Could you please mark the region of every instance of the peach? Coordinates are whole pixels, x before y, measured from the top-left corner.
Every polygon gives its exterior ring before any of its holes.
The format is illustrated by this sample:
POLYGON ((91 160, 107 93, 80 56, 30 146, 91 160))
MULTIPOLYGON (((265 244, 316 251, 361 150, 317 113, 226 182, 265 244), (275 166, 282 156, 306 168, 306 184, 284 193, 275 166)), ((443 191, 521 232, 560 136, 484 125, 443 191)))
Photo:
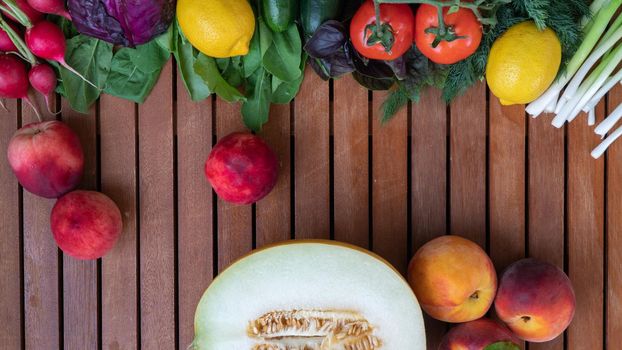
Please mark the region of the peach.
POLYGON ((78 136, 65 124, 59 121, 48 121, 46 122, 34 123, 24 126, 15 133, 9 144, 7 153, 10 166, 21 185, 28 191, 36 195, 47 198, 57 198, 77 187, 82 177, 84 166, 84 154, 78 136))
POLYGON ((438 350, 483 350, 488 346, 496 343, 503 342, 511 343, 517 345, 520 341, 511 331, 504 326, 490 319, 484 318, 461 324, 451 329, 444 338, 438 350))
POLYGON ((481 247, 475 243, 464 238, 450 235, 437 238, 427 243, 419 249, 411 261, 408 270, 408 280, 425 312, 434 318, 442 321, 456 323, 466 322, 478 319, 485 315, 492 303, 497 289, 497 278, 495 269, 490 259, 481 247))
POLYGON ((562 334, 572 321, 574 315, 576 303, 574 291, 569 278, 562 270, 551 264, 532 259, 523 259, 509 266, 504 273, 501 279, 498 294, 495 300, 495 308, 498 316, 519 338, 532 342, 543 342, 551 340, 562 334))
POLYGON ((87 260, 100 258, 108 252, 113 247, 121 233, 123 225, 120 210, 110 198, 98 192, 88 191, 74 191, 65 195, 58 200, 52 210, 51 217, 51 229, 57 244, 64 253, 78 259, 87 260))
POLYGON ((208 180, 219 197, 225 201, 240 205, 251 204, 265 197, 274 187, 278 177, 279 163, 276 155, 261 138, 249 133, 233 133, 221 139, 211 152, 205 166, 205 173, 208 180))

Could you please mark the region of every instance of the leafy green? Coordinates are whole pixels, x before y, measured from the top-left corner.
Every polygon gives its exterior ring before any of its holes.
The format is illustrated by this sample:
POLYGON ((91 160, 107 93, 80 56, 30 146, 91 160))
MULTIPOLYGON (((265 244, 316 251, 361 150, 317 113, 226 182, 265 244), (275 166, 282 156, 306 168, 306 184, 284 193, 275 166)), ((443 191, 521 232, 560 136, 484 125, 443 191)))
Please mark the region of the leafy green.
POLYGON ((261 67, 262 61, 262 54, 260 48, 259 29, 257 26, 255 29, 255 33, 251 41, 249 48, 249 52, 246 56, 242 57, 244 72, 244 78, 250 77, 255 71, 261 67))
POLYGON ((298 79, 302 74, 300 67, 302 47, 301 39, 296 24, 291 24, 287 31, 280 33, 272 33, 272 43, 263 54, 262 61, 264 68, 269 72, 278 78, 283 81, 292 81, 298 79))
POLYGON ((195 71, 194 67, 199 53, 187 40, 184 36, 181 30, 179 30, 177 22, 175 22, 173 26, 173 37, 169 44, 169 49, 174 56, 183 82, 190 96, 193 101, 200 101, 206 99, 212 92, 204 81, 195 71))
POLYGON ((135 49, 129 48, 123 48, 116 53, 112 60, 110 73, 107 80, 104 92, 140 103, 143 103, 157 82, 163 67, 170 57, 170 53, 162 48, 157 42, 153 41, 147 44, 139 46, 135 49))
POLYGON ((262 127, 269 119, 270 106, 272 95, 271 77, 268 72, 261 68, 260 67, 249 79, 248 84, 251 88, 247 93, 247 100, 243 103, 241 112, 242 112, 244 122, 247 127, 256 132, 260 131, 262 127))
POLYGON ((200 53, 194 65, 194 70, 204 81, 209 89, 214 92, 220 97, 226 101, 230 102, 245 101, 246 98, 236 87, 232 86, 224 79, 219 70, 215 59, 200 53))
POLYGON ((105 85, 109 74, 112 57, 112 45, 93 38, 82 35, 78 35, 68 40, 65 58, 68 64, 99 88, 97 89, 88 84, 82 79, 73 73, 63 67, 59 67, 62 86, 57 90, 64 93, 73 109, 82 113, 87 113, 91 105, 96 101, 105 85))
MULTIPOLYGON (((304 78, 304 73, 299 78, 295 80, 290 82, 286 82, 282 81, 276 77, 272 76, 272 103, 281 104, 286 104, 291 102, 295 97, 299 90, 304 78)), ((304 67, 307 59, 307 55, 303 55, 303 59, 301 61, 301 70, 304 71, 304 67)))

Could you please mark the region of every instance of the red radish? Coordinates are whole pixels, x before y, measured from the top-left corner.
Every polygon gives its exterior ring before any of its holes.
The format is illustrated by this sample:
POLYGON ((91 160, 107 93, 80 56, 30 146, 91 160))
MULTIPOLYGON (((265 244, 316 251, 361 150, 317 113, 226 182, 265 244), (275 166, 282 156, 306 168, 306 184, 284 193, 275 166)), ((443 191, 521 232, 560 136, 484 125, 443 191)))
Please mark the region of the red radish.
POLYGON ((46 64, 38 64, 30 70, 29 75, 28 75, 30 83, 33 88, 44 96, 45 101, 47 108, 50 113, 55 114, 51 110, 49 102, 49 97, 54 91, 57 85, 57 78, 55 73, 53 69, 50 65, 46 64))
POLYGON ((34 9, 43 13, 57 15, 62 16, 71 21, 71 17, 69 13, 66 9, 64 0, 27 0, 27 3, 34 9))
POLYGON ((32 104, 28 95, 29 85, 27 70, 26 65, 18 58, 16 56, 3 54, 4 55, 0 55, 0 98, 5 98, 16 99, 20 98, 27 102, 34 110, 40 120, 41 118, 38 109, 32 104))
MULTIPOLYGON (((13 42, 9 36, 4 30, 0 29, 0 51, 3 52, 18 52, 18 49, 13 42)), ((8 25, 17 33, 19 33, 19 31, 16 25, 12 23, 7 21, 8 25)))
MULTIPOLYGON (((15 4, 24 12, 33 24, 34 24, 44 18, 42 13, 34 9, 28 4, 27 0, 14 0, 15 4)), ((8 18, 16 22, 19 22, 12 15, 4 11, 2 11, 4 15, 8 18)), ((4 1, 2 1, 2 4, 5 5, 4 1)))
POLYGON ((66 43, 64 35, 62 31, 58 26, 51 22, 43 20, 37 23, 26 31, 25 38, 26 45, 35 56, 48 60, 55 61, 57 62, 71 72, 75 74, 92 86, 97 89, 100 89, 89 81, 78 72, 66 63, 65 58, 66 43))

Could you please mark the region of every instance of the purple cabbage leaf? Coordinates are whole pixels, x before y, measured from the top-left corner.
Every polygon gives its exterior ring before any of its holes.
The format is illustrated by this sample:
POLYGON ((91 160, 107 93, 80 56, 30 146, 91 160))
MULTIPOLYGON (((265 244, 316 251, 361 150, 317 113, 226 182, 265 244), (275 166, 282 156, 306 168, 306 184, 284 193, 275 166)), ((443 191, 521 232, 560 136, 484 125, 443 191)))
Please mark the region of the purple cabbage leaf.
POLYGON ((132 47, 146 43, 167 30, 174 18, 176 2, 175 0, 68 0, 68 7, 74 24, 79 32, 117 45, 132 47))

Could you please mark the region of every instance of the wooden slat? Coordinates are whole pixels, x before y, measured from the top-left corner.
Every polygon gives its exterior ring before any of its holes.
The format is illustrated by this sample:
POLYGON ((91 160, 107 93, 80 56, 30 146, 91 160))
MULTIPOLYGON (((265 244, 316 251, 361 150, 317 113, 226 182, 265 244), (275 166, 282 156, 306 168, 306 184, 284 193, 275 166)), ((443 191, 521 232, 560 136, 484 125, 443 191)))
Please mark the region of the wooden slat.
MULTIPOLYGON (((59 289, 62 285, 62 280, 59 280, 59 263, 62 259, 50 229, 50 214, 55 201, 40 198, 24 190, 23 203, 24 241, 24 282, 25 324, 25 349, 58 349, 61 345, 60 293, 63 293, 59 289)), ((23 125, 37 121, 36 117, 29 107, 23 106, 23 125)), ((55 116, 42 112, 44 120, 52 120, 55 116)), ((38 98, 38 105, 43 106, 42 98, 38 98)))
MULTIPOLYGON (((219 199, 217 205, 218 239, 218 270, 222 271, 238 258, 249 252, 252 248, 252 206, 242 206, 231 204, 219 199)), ((216 133, 219 140, 233 132, 243 131, 247 131, 243 124, 241 117, 239 103, 231 104, 217 98, 216 115, 216 133)))
MULTIPOLYGON (((412 255, 423 245, 434 238, 447 234, 447 131, 447 105, 442 101, 440 90, 433 89, 425 92, 422 96, 420 102, 412 105, 411 171, 412 177, 412 231, 412 255)), ((438 348, 446 329, 446 324, 424 315, 428 348, 433 349, 438 348)))
POLYGON ((116 245, 102 260, 101 284, 102 304, 102 349, 135 350, 138 344, 138 318, 137 233, 137 195, 136 112, 134 103, 110 96, 103 96, 100 102, 100 123, 101 145, 100 153, 101 169, 101 190, 119 206, 122 214, 124 226, 123 231, 116 245))
POLYGON ((212 145, 212 99, 196 103, 192 102, 182 82, 178 76, 177 87, 177 132, 178 236, 178 277, 179 349, 185 349, 192 343, 194 335, 194 315, 195 309, 204 291, 213 278, 213 248, 214 236, 213 223, 212 190, 204 175, 204 165, 212 145))
MULTIPOLYGON (((22 254, 21 247, 19 185, 10 167, 6 156, 0 156, 0 210, 0 255, 1 259, 0 272, 0 315, 3 325, 0 329, 0 342, 2 349, 22 349, 22 324, 21 265, 22 254)), ((19 109, 16 100, 6 101, 7 110, 0 109, 0 149, 6 150, 13 134, 19 128, 19 109)))
POLYGON ((357 245, 365 248, 369 248, 369 119, 369 94, 367 90, 359 85, 350 75, 334 81, 334 115, 333 119, 334 137, 334 201, 335 239, 357 245))
MULTIPOLYGON (((567 346, 568 350, 603 349, 603 258, 604 200, 604 159, 594 160, 589 153, 600 141, 591 128, 587 128, 585 115, 580 115, 568 128, 568 196, 567 201, 568 219, 568 265, 569 275, 574 285, 577 301, 575 320, 570 326, 568 333, 568 342, 567 346)), ((597 109, 597 119, 602 120, 604 112, 604 102, 597 109)))
POLYGON ((165 66, 161 77, 147 101, 139 107, 139 187, 140 191, 139 210, 140 271, 141 319, 141 342, 143 349, 162 348, 171 349, 175 348, 175 330, 174 243, 174 189, 173 148, 172 69, 171 61, 165 66))
POLYGON ((290 119, 291 105, 275 105, 271 106, 270 121, 264 127, 260 135, 278 156, 280 165, 278 182, 272 192, 256 205, 256 246, 260 247, 267 244, 290 239, 292 227, 291 222, 291 169, 290 160, 291 156, 290 141, 291 124, 290 119))
POLYGON ((500 274, 507 266, 525 256, 525 200, 526 180, 525 176, 526 124, 524 106, 518 105, 502 107, 497 97, 490 96, 489 125, 490 130, 489 157, 490 242, 489 242, 491 257, 500 274))
MULTIPOLYGON (((528 252, 531 257, 554 264, 561 268, 564 268, 564 208, 565 178, 564 131, 551 126, 552 116, 548 115, 529 120, 529 139, 528 166, 529 170, 528 199, 528 252)), ((530 344, 529 350, 563 350, 564 338, 559 337, 553 341, 541 344, 530 344)))
MULTIPOLYGON (((622 344, 622 271, 620 267, 622 263, 622 216, 618 214, 622 212, 622 143, 618 140, 609 150, 607 156, 607 212, 607 229, 605 233, 607 237, 607 276, 606 305, 607 325, 606 332, 607 336, 606 345, 608 349, 613 349, 622 344)), ((618 85, 609 95, 608 106, 609 114, 622 103, 622 88, 618 85)))
POLYGON ((295 238, 330 238, 330 229, 329 140, 330 135, 329 84, 321 80, 311 69, 307 68, 306 76, 295 102, 294 132, 295 136, 295 238))
POLYGON ((372 203, 373 221, 372 228, 373 250, 391 262, 400 272, 405 273, 407 268, 407 245, 408 229, 407 225, 408 189, 408 172, 407 168, 408 156, 408 129, 407 108, 403 109, 396 114, 390 122, 383 125, 380 120, 380 112, 381 104, 386 98, 387 92, 373 93, 373 107, 372 176, 372 203))
POLYGON ((485 83, 478 83, 464 95, 456 99, 451 105, 450 138, 450 229, 451 233, 463 236, 472 240, 484 247, 486 243, 486 140, 486 92, 485 83))
MULTIPOLYGON (((63 304, 64 308, 64 349, 93 349, 97 347, 98 341, 98 296, 97 273, 97 261, 78 260, 67 255, 63 255, 63 288, 64 300, 70 301, 63 304)), ((68 101, 64 100, 62 119, 78 134, 84 153, 85 161, 83 177, 79 189, 97 191, 97 130, 96 107, 91 107, 89 113, 85 115, 72 111, 68 101)))

